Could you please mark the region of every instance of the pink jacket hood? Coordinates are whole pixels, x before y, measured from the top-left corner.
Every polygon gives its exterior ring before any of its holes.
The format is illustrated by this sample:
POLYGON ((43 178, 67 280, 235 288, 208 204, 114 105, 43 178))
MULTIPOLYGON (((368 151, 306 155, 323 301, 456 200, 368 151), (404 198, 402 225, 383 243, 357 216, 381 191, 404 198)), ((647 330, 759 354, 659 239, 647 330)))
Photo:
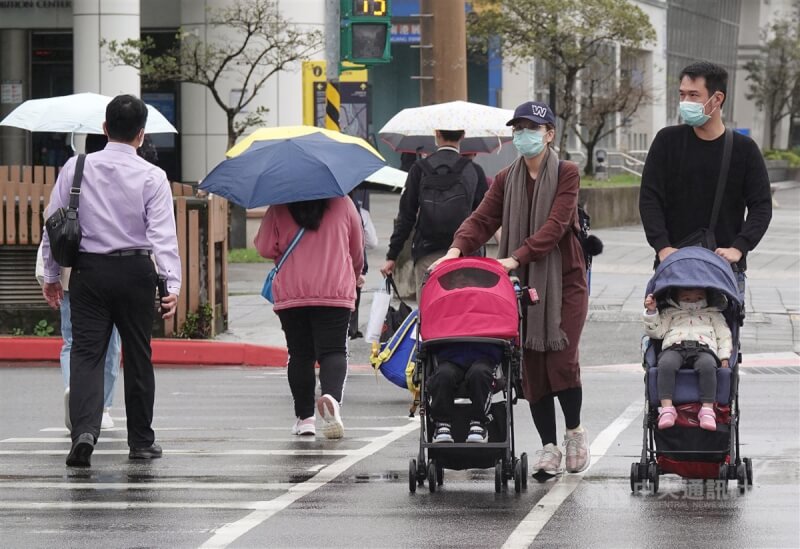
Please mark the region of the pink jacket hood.
MULTIPOLYGON (((353 310, 356 296, 356 281, 362 270, 364 262, 363 231, 360 217, 350 197, 338 197, 330 199, 319 228, 315 231, 307 230, 283 265, 273 281, 274 310, 311 306, 345 307, 353 310)), ((276 265, 300 228, 295 222, 285 204, 268 207, 253 243, 261 256, 275 260, 276 265)))

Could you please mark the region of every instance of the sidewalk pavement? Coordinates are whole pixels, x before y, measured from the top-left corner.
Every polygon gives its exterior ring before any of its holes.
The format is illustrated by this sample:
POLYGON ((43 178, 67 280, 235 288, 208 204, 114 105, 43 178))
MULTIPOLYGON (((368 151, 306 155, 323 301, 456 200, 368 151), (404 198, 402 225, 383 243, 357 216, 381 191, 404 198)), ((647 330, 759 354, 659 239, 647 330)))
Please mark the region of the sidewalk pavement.
MULTIPOLYGON (((749 260, 746 306, 747 317, 742 335, 742 347, 753 352, 800 352, 800 182, 782 186, 775 194, 776 205, 770 229, 749 260)), ((652 271, 653 252, 647 243, 641 225, 592 231, 604 241, 605 251, 595 259, 592 271, 591 292, 588 323, 640 323, 644 291, 652 271)), ((259 294, 269 266, 264 264, 234 264, 229 266, 229 330, 217 340, 285 347, 285 341, 278 319, 270 305, 259 294)), ((371 197, 371 215, 380 240, 378 248, 368 252, 369 271, 360 306, 359 323, 362 333, 368 320, 372 293, 382 282, 379 269, 384 260, 399 199, 397 194, 373 193, 371 197)), ((351 342, 351 363, 368 364, 369 345, 360 339, 351 342)), ((640 332, 639 326, 631 324, 627 332, 640 332)), ((610 344, 602 339, 592 344, 610 344)), ((582 357, 587 355, 582 346, 582 357)))

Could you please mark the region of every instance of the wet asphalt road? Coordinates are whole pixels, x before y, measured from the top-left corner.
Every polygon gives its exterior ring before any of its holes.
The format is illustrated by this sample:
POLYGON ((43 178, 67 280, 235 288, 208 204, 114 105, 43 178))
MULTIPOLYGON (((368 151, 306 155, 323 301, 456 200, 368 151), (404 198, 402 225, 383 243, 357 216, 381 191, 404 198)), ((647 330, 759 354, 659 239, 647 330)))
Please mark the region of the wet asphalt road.
MULTIPOLYGON (((89 470, 69 469, 63 463, 70 444, 63 425, 59 372, 54 368, 3 368, 0 378, 0 547, 499 547, 508 541, 509 547, 800 547, 800 426, 800 368, 781 366, 769 370, 769 360, 745 367, 741 390, 743 455, 754 460, 755 487, 740 496, 733 481, 727 494, 706 493, 703 485, 662 476, 660 494, 630 495, 628 469, 641 450, 641 372, 629 367, 586 367, 583 421, 597 450, 604 453, 583 476, 570 475, 541 485, 532 479, 526 492, 494 494, 492 471, 445 472, 445 487, 433 495, 425 487, 412 496, 408 489, 408 460, 417 454, 418 423, 406 419, 407 393, 359 368, 349 376, 343 413, 347 432, 343 441, 299 440, 289 434, 292 412, 285 372, 279 369, 158 369, 155 427, 166 456, 147 464, 128 462, 122 405, 111 410, 119 429, 103 433, 89 470)), ((516 407, 518 452, 533 453, 538 447, 525 401, 516 407)))

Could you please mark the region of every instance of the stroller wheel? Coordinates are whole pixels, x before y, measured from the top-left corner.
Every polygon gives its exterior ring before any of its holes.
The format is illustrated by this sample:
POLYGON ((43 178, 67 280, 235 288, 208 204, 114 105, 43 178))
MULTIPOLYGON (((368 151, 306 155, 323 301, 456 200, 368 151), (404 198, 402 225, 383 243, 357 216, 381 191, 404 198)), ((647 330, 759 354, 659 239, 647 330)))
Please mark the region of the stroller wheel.
POLYGON ((747 485, 747 479, 746 466, 744 463, 740 463, 736 468, 737 483, 740 493, 744 493, 746 489, 747 485))
POLYGON ((504 482, 503 459, 497 459, 495 466, 495 493, 501 493, 504 482))
POLYGON ((424 461, 421 461, 418 463, 416 475, 417 481, 418 486, 423 486, 426 478, 427 472, 424 461))
POLYGON ((630 484, 632 493, 637 494, 641 490, 642 486, 642 480, 639 474, 639 463, 634 461, 631 465, 630 478, 630 484))
POLYGON ((436 491, 438 485, 436 471, 436 464, 434 460, 430 460, 428 466, 428 479, 429 489, 432 494, 436 491))
POLYGON ((527 489, 528 481, 528 458, 527 453, 522 453, 520 459, 521 467, 521 471, 522 489, 527 489))
POLYGON ((745 466, 747 485, 751 487, 753 486, 753 474, 752 459, 745 457, 743 460, 745 466))
POLYGON ((659 484, 659 476, 658 467, 657 463, 654 462, 649 464, 648 471, 648 477, 651 483, 651 489, 653 494, 656 494, 658 492, 659 484))
POLYGON ((525 475, 522 470, 522 463, 520 459, 516 459, 514 467, 514 487, 516 493, 521 493, 522 487, 523 479, 525 479, 525 475))
POLYGON ((436 468, 436 474, 437 482, 438 486, 442 486, 444 481, 444 468, 441 466, 437 465, 436 468))
POLYGON ((409 462, 409 489, 411 493, 415 493, 417 486, 417 465, 415 459, 411 459, 409 462))

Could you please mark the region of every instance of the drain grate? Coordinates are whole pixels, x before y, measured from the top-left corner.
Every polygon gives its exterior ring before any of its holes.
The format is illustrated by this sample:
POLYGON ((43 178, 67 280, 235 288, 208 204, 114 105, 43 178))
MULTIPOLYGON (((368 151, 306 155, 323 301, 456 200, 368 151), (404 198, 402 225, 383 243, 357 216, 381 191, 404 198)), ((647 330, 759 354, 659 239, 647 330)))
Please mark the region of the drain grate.
POLYGON ((793 366, 779 367, 760 367, 748 367, 743 369, 743 373, 750 374, 775 375, 800 375, 800 367, 793 366))

